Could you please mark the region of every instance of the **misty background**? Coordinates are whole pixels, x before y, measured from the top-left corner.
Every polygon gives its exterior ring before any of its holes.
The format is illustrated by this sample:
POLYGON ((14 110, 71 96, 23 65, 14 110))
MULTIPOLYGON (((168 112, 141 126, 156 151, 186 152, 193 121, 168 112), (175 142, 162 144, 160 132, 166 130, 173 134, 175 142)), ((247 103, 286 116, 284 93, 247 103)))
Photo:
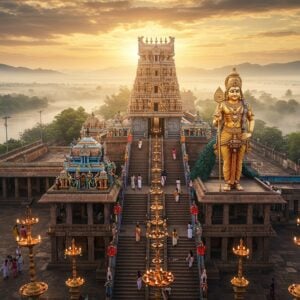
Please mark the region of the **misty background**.
MULTIPOLYGON (((107 98, 119 91, 121 87, 126 87, 131 91, 135 77, 135 67, 125 67, 104 69, 91 72, 66 73, 50 70, 21 68, 0 64, 0 117, 11 116, 8 120, 8 138, 18 139, 21 133, 26 129, 36 126, 40 121, 40 110, 42 123, 46 124, 52 122, 54 117, 63 110, 70 107, 75 109, 81 106, 89 113, 97 111, 107 98)), ((268 126, 275 126, 285 134, 300 130, 300 61, 284 64, 273 64, 265 66, 250 64, 243 64, 236 66, 243 81, 243 90, 245 98, 252 106, 256 119, 264 120, 268 126)), ((226 66, 211 70, 207 70, 195 68, 177 68, 177 75, 180 88, 183 94, 182 99, 186 109, 199 110, 202 117, 205 121, 210 121, 216 104, 213 100, 213 94, 219 85, 224 91, 224 79, 230 72, 233 66, 226 66)), ((1 120, 0 133, 0 143, 5 142, 5 133, 4 120, 1 120)))

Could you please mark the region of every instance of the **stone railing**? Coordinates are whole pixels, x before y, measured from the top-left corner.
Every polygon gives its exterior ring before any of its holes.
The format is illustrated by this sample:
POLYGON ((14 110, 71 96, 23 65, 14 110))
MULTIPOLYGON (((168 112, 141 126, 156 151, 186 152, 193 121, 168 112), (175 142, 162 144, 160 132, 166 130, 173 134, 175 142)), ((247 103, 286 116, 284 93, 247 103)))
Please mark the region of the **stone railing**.
POLYGON ((269 147, 263 144, 252 139, 251 142, 251 148, 255 151, 259 153, 259 155, 270 159, 276 162, 285 169, 289 169, 293 171, 297 174, 300 172, 299 167, 297 164, 286 157, 286 153, 282 153, 278 151, 275 150, 275 148, 269 147))
POLYGON ((84 232, 88 232, 94 235, 99 235, 99 233, 107 233, 107 236, 111 235, 110 234, 110 225, 102 224, 95 224, 91 225, 83 224, 69 224, 71 225, 65 224, 57 224, 49 227, 48 231, 49 235, 56 235, 56 232, 58 236, 67 235, 71 236, 77 232, 81 234, 84 232))
POLYGON ((43 144, 42 140, 39 140, 35 142, 18 148, 10 151, 4 154, 0 155, 0 161, 11 156, 18 154, 34 147, 38 145, 39 145, 43 144))
POLYGON ((233 236, 240 237, 242 232, 244 237, 251 236, 273 236, 276 234, 270 224, 264 225, 266 224, 256 224, 248 225, 238 224, 238 227, 236 224, 224 225, 217 225, 211 224, 213 225, 202 225, 204 233, 205 231, 205 236, 214 237, 219 237, 221 232, 224 236, 232 237, 233 236))

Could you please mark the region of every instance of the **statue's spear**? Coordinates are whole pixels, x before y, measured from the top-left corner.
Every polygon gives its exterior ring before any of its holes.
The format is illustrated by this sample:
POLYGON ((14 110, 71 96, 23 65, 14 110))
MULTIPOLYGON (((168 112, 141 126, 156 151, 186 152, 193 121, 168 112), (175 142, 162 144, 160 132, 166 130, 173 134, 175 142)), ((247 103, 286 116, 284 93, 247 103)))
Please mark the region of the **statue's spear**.
MULTIPOLYGON (((218 119, 218 123, 217 140, 218 149, 219 163, 219 192, 221 192, 221 175, 222 177, 221 168, 221 120, 218 119)), ((224 93, 220 87, 219 86, 214 95, 214 99, 218 104, 225 100, 224 93)))

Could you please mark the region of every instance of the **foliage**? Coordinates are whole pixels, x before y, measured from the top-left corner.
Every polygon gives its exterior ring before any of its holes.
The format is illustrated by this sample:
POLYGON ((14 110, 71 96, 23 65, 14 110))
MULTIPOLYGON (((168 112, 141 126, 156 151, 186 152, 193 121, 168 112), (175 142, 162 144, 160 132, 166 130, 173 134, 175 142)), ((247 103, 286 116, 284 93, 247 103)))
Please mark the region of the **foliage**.
POLYGON ((104 103, 96 112, 103 116, 105 120, 113 118, 118 112, 126 112, 129 103, 130 97, 130 90, 126 87, 120 87, 119 92, 110 96, 106 96, 106 100, 105 98, 104 103))
POLYGON ((285 139, 282 134, 281 130, 275 127, 268 127, 264 121, 260 120, 256 120, 255 126, 253 134, 253 138, 261 143, 266 145, 269 147, 274 148, 274 150, 279 151, 286 151, 286 143, 285 139))
POLYGON ((48 125, 43 124, 42 127, 38 124, 37 125, 30 129, 28 129, 24 130, 20 137, 24 144, 29 144, 41 139, 41 130, 42 132, 42 137, 44 142, 50 142, 52 141, 51 130, 51 124, 46 124, 48 125))
POLYGON ((195 105, 195 101, 197 98, 193 93, 191 90, 184 90, 180 92, 181 96, 182 103, 183 107, 183 110, 192 112, 193 113, 197 112, 196 111, 195 105))
POLYGON ((25 110, 36 109, 42 108, 47 106, 48 102, 47 98, 40 98, 35 96, 33 97, 29 97, 25 95, 21 94, 9 94, 7 95, 0 95, 0 115, 2 115, 20 112, 25 110))
POLYGON ((195 179, 195 178, 199 177, 204 181, 208 179, 213 168, 215 164, 216 158, 216 156, 214 152, 214 146, 216 142, 215 136, 214 138, 210 140, 208 144, 207 144, 199 155, 199 157, 196 163, 191 172, 191 179, 195 179))
POLYGON ((10 139, 7 142, 7 143, 0 144, 0 154, 3 154, 7 152, 7 145, 8 147, 8 151, 9 151, 13 150, 22 146, 22 142, 20 140, 10 139))
POLYGON ((299 132, 294 132, 288 135, 287 136, 287 145, 288 155, 289 159, 293 160, 294 162, 298 163, 300 159, 300 132, 298 131, 299 132))
POLYGON ((47 136, 49 135, 53 141, 59 144, 63 144, 67 145, 71 143, 74 138, 76 139, 79 138, 81 128, 88 115, 82 107, 80 107, 76 110, 69 108, 64 110, 59 114, 55 116, 55 120, 50 124, 47 132, 47 136))

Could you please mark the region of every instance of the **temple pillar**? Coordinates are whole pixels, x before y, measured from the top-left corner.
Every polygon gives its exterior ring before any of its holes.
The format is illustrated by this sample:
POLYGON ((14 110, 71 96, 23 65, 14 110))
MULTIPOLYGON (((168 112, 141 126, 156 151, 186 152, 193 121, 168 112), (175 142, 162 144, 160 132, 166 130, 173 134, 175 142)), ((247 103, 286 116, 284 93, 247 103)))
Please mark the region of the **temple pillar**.
POLYGON ((206 254, 206 259, 209 260, 211 259, 211 239, 212 238, 209 237, 205 238, 206 254))
POLYGON ((266 204, 268 205, 264 205, 264 225, 269 225, 270 223, 270 204, 266 204))
POLYGON ((253 223, 253 206, 252 204, 248 204, 247 209, 247 225, 252 225, 253 223))
POLYGON ((206 204, 205 222, 205 225, 211 225, 212 223, 212 205, 208 204, 206 204))
POLYGON ((57 220, 56 211, 56 204, 51 204, 50 209, 50 226, 52 226, 56 225, 56 218, 57 220))
POLYGON ((27 177, 27 197, 29 201, 31 200, 32 196, 32 190, 31 177, 27 177))
POLYGON ((58 260, 58 259, 57 238, 54 234, 52 237, 51 235, 51 259, 52 263, 56 263, 58 260))
POLYGON ((224 204, 223 207, 223 225, 229 225, 229 204, 224 204))
POLYGON ((258 260, 262 260, 263 258, 263 237, 258 237, 257 240, 257 256, 258 260))
POLYGON ((7 178, 3 177, 2 178, 2 197, 3 199, 7 199, 7 178))
POLYGON ((109 203, 105 203, 104 206, 104 224, 110 224, 110 205, 109 203))
POLYGON ((71 225, 72 225, 72 204, 68 203, 66 205, 66 224, 71 225))
POLYGON ((88 203, 87 206, 88 223, 88 225, 93 225, 93 205, 92 203, 88 203))
POLYGON ((269 260, 269 239, 268 237, 264 237, 263 240, 263 256, 262 258, 264 262, 268 262, 269 260))
POLYGON ((221 257, 222 261, 227 261, 228 257, 228 239, 227 237, 223 237, 222 240, 222 248, 221 257))
POLYGON ((88 260, 89 262, 93 262, 94 260, 94 236, 89 236, 87 237, 88 239, 88 260))
POLYGON ((248 249, 249 247, 249 258, 252 259, 253 249, 253 238, 251 237, 247 237, 246 240, 246 245, 248 249))
POLYGON ((14 180, 15 197, 15 199, 19 199, 19 181, 18 177, 15 177, 14 180))
POLYGON ((40 194, 41 192, 41 187, 40 189, 41 181, 39 177, 34 178, 36 179, 36 190, 37 194, 40 194))
POLYGON ((45 188, 47 192, 49 188, 49 177, 45 177, 45 188))

